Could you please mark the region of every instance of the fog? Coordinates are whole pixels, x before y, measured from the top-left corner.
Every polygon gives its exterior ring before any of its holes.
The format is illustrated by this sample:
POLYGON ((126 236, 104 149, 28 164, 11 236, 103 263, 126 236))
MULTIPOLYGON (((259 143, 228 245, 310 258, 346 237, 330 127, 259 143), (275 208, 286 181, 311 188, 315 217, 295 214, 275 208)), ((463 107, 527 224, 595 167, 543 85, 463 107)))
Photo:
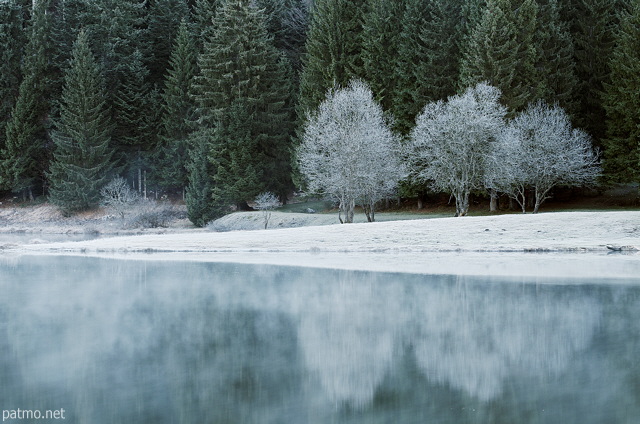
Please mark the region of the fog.
POLYGON ((403 416, 397 422, 486 422, 546 422, 579 423, 622 422, 640 414, 640 367, 635 359, 640 351, 640 285, 594 281, 565 285, 562 281, 393 274, 252 265, 141 261, 35 256, 0 259, 0 371, 2 408, 65 409, 74 423, 144 422, 166 423, 235 422, 241 423, 312 422, 385 422, 385 416, 403 416))

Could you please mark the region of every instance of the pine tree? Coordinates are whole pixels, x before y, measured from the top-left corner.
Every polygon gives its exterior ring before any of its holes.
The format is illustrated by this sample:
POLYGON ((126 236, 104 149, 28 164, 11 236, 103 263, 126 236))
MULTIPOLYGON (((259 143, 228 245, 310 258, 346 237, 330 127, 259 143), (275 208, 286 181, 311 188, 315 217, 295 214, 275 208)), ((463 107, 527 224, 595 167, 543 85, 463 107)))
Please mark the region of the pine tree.
POLYGON ((398 48, 399 56, 395 69, 397 90, 393 101, 396 120, 396 129, 406 135, 415 123, 415 117, 427 103, 445 98, 456 93, 459 70, 459 46, 463 29, 459 26, 462 16, 461 2, 442 0, 409 0, 407 4, 402 21, 401 41, 398 48))
POLYGON ((536 65, 541 81, 542 89, 541 98, 550 104, 556 103, 572 116, 577 112, 577 96, 578 82, 575 72, 574 43, 566 23, 561 20, 558 0, 539 0, 539 9, 535 41, 537 53, 536 65))
POLYGON ((18 89, 21 79, 21 68, 20 63, 24 46, 26 42, 25 34, 28 32, 23 29, 25 22, 25 7, 22 2, 13 0, 0 2, 0 44, 2 48, 0 52, 0 152, 5 148, 5 127, 10 118, 13 107, 18 96, 18 89))
POLYGON ((34 11, 30 32, 30 38, 25 50, 22 72, 24 76, 19 89, 19 94, 12 112, 11 117, 6 126, 6 143, 5 148, 2 152, 1 171, 3 185, 15 192, 22 192, 25 199, 27 195, 33 200, 33 188, 38 182, 43 180, 47 159, 46 145, 48 141, 47 132, 45 127, 49 109, 48 104, 47 81, 47 59, 45 52, 48 42, 48 20, 45 12, 46 2, 40 2, 34 11))
POLYGON ((482 19, 486 6, 486 0, 466 0, 462 2, 461 9, 460 31, 462 35, 461 36, 459 48, 461 48, 466 45, 473 32, 482 19))
POLYGON ((189 10, 185 0, 154 0, 150 5, 147 18, 147 38, 146 42, 152 49, 151 54, 148 60, 149 76, 149 81, 151 85, 160 85, 164 77, 167 68, 174 43, 175 43, 181 21, 189 19, 189 10))
POLYGON ((540 82, 535 67, 536 47, 533 41, 536 27, 537 4, 532 0, 488 0, 482 19, 468 39, 464 48, 461 67, 460 88, 463 89, 483 81, 501 89, 503 101, 512 114, 524 108, 529 102, 539 99, 541 94, 540 82))
POLYGON ((87 35, 81 31, 74 46, 71 66, 65 76, 65 84, 61 101, 61 116, 52 135, 56 148, 48 177, 51 185, 50 192, 50 201, 58 206, 67 214, 93 207, 98 205, 101 187, 108 181, 112 167, 110 140, 111 128, 107 111, 103 85, 103 80, 88 44, 87 35))
POLYGON ((60 97, 64 83, 64 74, 70 62, 74 43, 81 29, 95 25, 99 17, 93 14, 95 11, 91 4, 86 0, 52 0, 51 26, 50 37, 52 46, 51 63, 51 71, 49 77, 52 96, 54 100, 52 115, 52 119, 57 119, 59 114, 56 102, 60 97))
POLYGON ((188 179, 188 185, 186 189, 185 202, 187 206, 187 214, 190 221, 195 225, 199 227, 203 227, 213 220, 223 215, 224 211, 223 207, 219 201, 214 201, 213 194, 213 177, 215 173, 215 169, 212 163, 209 159, 210 155, 211 142, 213 130, 205 128, 192 134, 189 140, 188 159, 187 163, 188 179))
POLYGON ((273 36, 274 44, 281 52, 284 52, 289 62, 296 73, 300 71, 301 67, 300 60, 306 37, 309 15, 308 7, 306 0, 256 0, 256 6, 264 11, 267 24, 267 31, 273 36))
POLYGON ((195 13, 194 31, 196 43, 199 52, 202 52, 204 45, 204 41, 209 39, 214 31, 213 20, 215 18, 217 9, 221 6, 224 0, 196 0, 195 13))
MULTIPOLYGON (((115 98, 113 111, 115 128, 113 134, 113 143, 118 151, 120 165, 124 167, 124 173, 128 175, 138 173, 147 165, 147 153, 154 147, 157 140, 157 124, 158 110, 155 93, 151 88, 147 80, 149 72, 143 63, 140 51, 136 50, 130 59, 127 67, 123 72, 123 79, 115 98)), ((137 189, 141 190, 140 183, 137 189)))
POLYGON ((627 0, 582 0, 574 2, 570 11, 572 23, 571 29, 575 43, 576 72, 579 82, 579 111, 576 122, 577 126, 587 131, 594 139, 594 143, 599 146, 606 130, 605 113, 602 102, 602 95, 604 91, 604 85, 609 82, 610 74, 609 63, 614 46, 614 30, 618 25, 617 12, 622 9, 627 0))
POLYGON ((156 178, 162 187, 169 189, 173 188, 184 189, 188 183, 186 166, 188 157, 187 140, 192 129, 191 122, 194 118, 195 106, 190 96, 191 85, 196 72, 196 59, 193 44, 189 34, 187 23, 184 19, 180 26, 173 51, 169 62, 170 66, 167 74, 163 96, 163 110, 160 134, 160 142, 157 149, 155 158, 156 178))
POLYGON ((397 89, 396 66, 399 56, 399 48, 401 32, 401 23, 404 10, 402 2, 391 2, 383 0, 371 0, 368 11, 365 15, 363 24, 362 47, 362 57, 364 73, 364 79, 368 84, 374 94, 376 101, 380 103, 384 110, 388 111, 392 109, 394 95, 397 89))
POLYGON ((604 107, 607 113, 607 136, 604 142, 604 170, 607 180, 613 182, 626 182, 637 181, 640 176, 639 168, 640 140, 640 3, 636 1, 623 11, 620 26, 616 36, 616 45, 612 54, 610 64, 611 73, 610 82, 605 85, 604 107))
POLYGON ((213 177, 215 190, 228 196, 231 202, 241 205, 262 191, 274 191, 283 197, 290 186, 289 143, 291 135, 292 111, 289 85, 286 78, 285 63, 267 34, 264 16, 245 1, 225 3, 214 19, 215 32, 205 45, 205 53, 199 57, 200 74, 195 79, 194 90, 201 122, 206 126, 215 129, 210 151, 214 153, 211 159, 216 169, 224 167, 224 172, 217 172, 213 177))
POLYGON ((362 0, 316 0, 313 7, 311 23, 305 48, 306 52, 303 58, 303 68, 300 84, 300 112, 302 116, 316 108, 324 98, 328 90, 338 86, 346 87, 350 80, 364 77, 362 59, 360 52, 362 47, 362 22, 365 11, 366 2, 362 0))
POLYGON ((135 51, 138 50, 142 56, 142 62, 146 64, 151 56, 150 47, 144 43, 148 39, 145 18, 145 0, 95 0, 89 3, 92 9, 89 13, 95 21, 86 26, 87 34, 100 64, 104 71, 109 102, 108 106, 113 108, 113 102, 117 91, 129 71, 130 63, 135 51))

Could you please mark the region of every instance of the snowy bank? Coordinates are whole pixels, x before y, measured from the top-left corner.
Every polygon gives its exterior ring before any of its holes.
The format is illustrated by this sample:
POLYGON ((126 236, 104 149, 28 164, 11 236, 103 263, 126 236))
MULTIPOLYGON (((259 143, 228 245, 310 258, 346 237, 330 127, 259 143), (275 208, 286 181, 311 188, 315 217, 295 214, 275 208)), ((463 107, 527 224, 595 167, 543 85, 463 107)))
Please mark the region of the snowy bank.
POLYGON ((99 256, 171 260, 196 260, 297 265, 398 272, 555 276, 638 278, 640 274, 640 255, 635 251, 640 245, 640 212, 572 212, 518 215, 502 215, 482 217, 447 218, 306 227, 251 231, 213 232, 193 232, 106 238, 87 241, 13 246, 4 246, 4 254, 77 254, 99 256), (624 247, 623 252, 614 252, 606 246, 624 247))

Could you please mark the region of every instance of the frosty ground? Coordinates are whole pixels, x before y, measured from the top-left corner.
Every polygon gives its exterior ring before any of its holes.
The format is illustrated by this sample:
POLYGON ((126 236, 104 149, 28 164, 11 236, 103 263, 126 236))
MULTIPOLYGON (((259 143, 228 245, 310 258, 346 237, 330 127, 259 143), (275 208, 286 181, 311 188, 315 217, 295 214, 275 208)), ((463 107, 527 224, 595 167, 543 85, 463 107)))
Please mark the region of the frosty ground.
MULTIPOLYGON (((39 243, 2 243, 0 234, 0 247, 4 257, 28 254, 65 254, 155 260, 187 260, 254 263, 432 274, 513 275, 548 277, 638 278, 640 274, 640 211, 624 211, 620 212, 559 212, 535 214, 517 214, 456 218, 419 219, 342 225, 333 223, 337 217, 326 214, 295 214, 275 213, 270 223, 275 229, 216 232, 211 230, 164 229, 165 234, 144 234, 129 236, 107 237, 79 242, 39 243), (298 228, 276 228, 298 224, 298 228)), ((259 213, 230 215, 224 228, 259 228, 262 224, 259 213)))

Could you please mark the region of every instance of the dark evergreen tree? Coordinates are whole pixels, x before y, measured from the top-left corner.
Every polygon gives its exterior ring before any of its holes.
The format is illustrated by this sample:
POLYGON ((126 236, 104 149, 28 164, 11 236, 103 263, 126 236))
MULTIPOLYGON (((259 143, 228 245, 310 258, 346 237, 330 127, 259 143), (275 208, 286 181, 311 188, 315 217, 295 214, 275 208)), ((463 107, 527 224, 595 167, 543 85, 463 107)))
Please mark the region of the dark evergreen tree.
POLYGON ((50 14, 51 26, 50 37, 52 46, 51 63, 51 71, 49 75, 51 93, 54 101, 52 115, 55 120, 59 114, 56 104, 61 95, 64 82, 64 74, 70 62, 74 43, 81 29, 94 25, 99 18, 98 16, 94 15, 96 11, 87 0, 52 0, 52 11, 50 14))
POLYGON ((361 53, 362 43, 362 23, 367 3, 363 0, 316 0, 313 7, 311 23, 305 47, 305 53, 303 57, 303 67, 300 84, 300 112, 303 117, 306 113, 314 110, 324 98, 328 90, 337 86, 346 86, 351 79, 364 77, 361 53))
POLYGON ((89 13, 96 20, 85 27, 93 48, 105 75, 107 91, 109 98, 109 107, 112 107, 117 91, 130 71, 131 61, 136 50, 140 51, 143 63, 149 63, 151 55, 150 46, 144 42, 148 39, 145 16, 147 12, 145 8, 145 0, 96 0, 89 3, 92 9, 89 13))
POLYGON ((459 48, 462 49, 467 43, 469 38, 477 26, 481 22, 486 6, 486 0, 463 0, 461 6, 461 14, 460 27, 461 35, 459 48))
POLYGON ((71 66, 66 73, 61 105, 61 116, 52 135, 55 146, 54 156, 48 176, 50 183, 50 201, 61 208, 66 213, 71 213, 93 207, 98 205, 101 189, 110 177, 112 166, 110 139, 111 126, 106 108, 106 98, 101 74, 88 45, 87 35, 81 31, 74 47, 71 66))
POLYGON ((256 0, 255 5, 260 9, 262 9, 266 19, 267 27, 267 31, 273 36, 274 44, 279 50, 285 52, 289 60, 297 70, 299 66, 300 56, 306 37, 306 31, 308 26, 309 12, 306 0, 256 0))
POLYGON ((361 54, 363 63, 364 77, 375 96, 376 101, 380 103, 384 110, 391 111, 398 81, 396 73, 399 56, 399 50, 404 6, 402 2, 393 2, 382 0, 372 0, 369 5, 369 10, 365 15, 363 23, 362 46, 361 54))
MULTIPOLYGON (((5 127, 10 118, 18 93, 18 89, 21 79, 21 59, 24 47, 26 43, 25 18, 27 8, 22 1, 14 0, 0 2, 0 44, 2 48, 0 52, 0 152, 5 148, 5 127)), ((27 2, 29 6, 31 2, 27 2)))
POLYGON ((199 51, 202 52, 204 45, 204 41, 209 39, 212 35, 214 31, 213 20, 215 18, 217 10, 225 0, 196 0, 194 26, 195 41, 199 51))
POLYGON ((33 200, 33 187, 44 180, 44 174, 47 164, 47 149, 48 137, 46 129, 49 106, 47 88, 48 61, 45 52, 48 42, 48 22, 46 12, 46 3, 41 1, 33 12, 29 41, 26 47, 23 62, 23 79, 20 85, 19 94, 6 127, 5 148, 2 152, 0 165, 2 185, 16 192, 22 192, 24 198, 28 197, 33 200))
POLYGON ((557 103, 569 114, 575 116, 577 109, 577 96, 578 82, 575 71, 574 43, 566 23, 561 20, 558 0, 539 0, 539 7, 535 40, 537 55, 536 63, 537 73, 541 79, 541 98, 550 104, 557 103))
POLYGON ((226 205, 235 204, 242 209, 247 200, 251 200, 258 194, 266 189, 263 181, 269 174, 269 158, 265 151, 268 145, 260 146, 255 138, 255 131, 248 124, 254 117, 258 118, 255 113, 251 113, 251 100, 246 98, 235 98, 226 109, 214 130, 209 158, 214 167, 213 178, 212 198, 214 207, 223 210, 226 205))
POLYGON ((149 81, 151 85, 160 85, 163 80, 172 50, 174 44, 177 36, 179 27, 182 20, 189 21, 189 10, 185 0, 154 0, 149 7, 147 19, 147 42, 151 49, 151 53, 147 63, 149 70, 149 81))
POLYGON ((462 17, 461 3, 457 1, 437 0, 408 0, 402 21, 401 42, 398 47, 399 59, 396 63, 395 75, 397 88, 393 101, 396 120, 396 129, 406 135, 414 125, 416 116, 423 108, 426 103, 446 98, 456 92, 459 70, 459 45, 463 33, 460 24, 462 17))
MULTIPOLYGON (((136 49, 123 73, 123 79, 115 98, 113 115, 115 127, 113 135, 113 143, 117 150, 119 163, 125 174, 138 173, 147 163, 147 154, 155 146, 157 139, 158 106, 155 93, 151 88, 147 80, 149 72, 143 62, 141 53, 136 49)), ((140 184, 137 189, 141 189, 140 184)))
POLYGON ((585 130, 594 138, 594 143, 599 147, 606 132, 605 113, 602 102, 604 85, 609 82, 610 72, 609 63, 614 45, 614 32, 618 24, 617 14, 628 0, 581 0, 572 2, 570 10, 571 29, 575 43, 576 72, 579 82, 579 111, 577 115, 576 125, 585 130))
POLYGON ((195 78, 194 91, 201 123, 207 127, 215 129, 211 143, 212 161, 216 172, 212 178, 215 192, 225 194, 215 198, 221 201, 234 203, 241 206, 263 190, 275 191, 283 198, 290 185, 289 148, 293 118, 289 84, 286 75, 284 58, 279 54, 266 30, 266 23, 261 11, 250 6, 249 1, 227 2, 217 13, 213 23, 216 30, 205 45, 205 52, 199 58, 200 74, 195 78), (217 172, 221 166, 229 169, 221 173, 217 172))
POLYGON ((529 102, 539 99, 541 95, 540 79, 535 68, 535 63, 537 54, 534 39, 536 24, 537 6, 534 0, 488 0, 482 19, 468 38, 462 56, 460 87, 462 89, 483 81, 501 89, 503 96, 503 101, 512 114, 525 107, 529 102))
POLYGON ((607 136, 604 142, 604 171, 607 182, 626 182, 637 181, 640 176, 639 168, 640 140, 640 3, 636 1, 622 12, 620 26, 616 36, 616 45, 612 54, 610 64, 611 73, 610 82, 605 85, 604 107, 607 113, 607 136))
POLYGON ((189 159, 187 162, 188 180, 188 185, 186 191, 185 200, 187 207, 187 212, 189 220, 195 225, 199 227, 204 227, 208 223, 224 214, 224 207, 220 201, 214 200, 213 187, 213 179, 215 172, 214 166, 210 160, 210 153, 213 136, 213 130, 205 128, 192 134, 189 140, 189 147, 188 151, 189 159))
POLYGON ((184 19, 180 26, 173 51, 169 63, 169 68, 166 78, 163 96, 163 111, 160 132, 160 142, 155 153, 155 177, 164 189, 184 189, 188 182, 187 164, 188 156, 188 138, 191 131, 195 113, 195 106, 190 96, 191 85, 196 72, 196 61, 195 52, 186 21, 184 19))

